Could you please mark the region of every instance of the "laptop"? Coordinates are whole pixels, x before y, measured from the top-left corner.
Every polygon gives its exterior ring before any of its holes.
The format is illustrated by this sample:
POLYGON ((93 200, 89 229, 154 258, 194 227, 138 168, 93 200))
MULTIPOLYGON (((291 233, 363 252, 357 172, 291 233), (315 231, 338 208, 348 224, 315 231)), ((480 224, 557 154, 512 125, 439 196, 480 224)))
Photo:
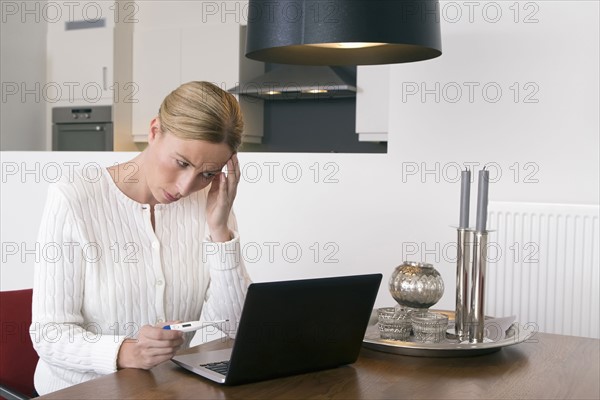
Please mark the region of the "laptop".
POLYGON ((260 283, 254 283, 249 286, 234 343, 232 348, 175 356, 172 361, 190 371, 221 384, 234 385, 259 381, 331 368, 354 363, 357 359, 382 278, 381 274, 336 277, 260 283))

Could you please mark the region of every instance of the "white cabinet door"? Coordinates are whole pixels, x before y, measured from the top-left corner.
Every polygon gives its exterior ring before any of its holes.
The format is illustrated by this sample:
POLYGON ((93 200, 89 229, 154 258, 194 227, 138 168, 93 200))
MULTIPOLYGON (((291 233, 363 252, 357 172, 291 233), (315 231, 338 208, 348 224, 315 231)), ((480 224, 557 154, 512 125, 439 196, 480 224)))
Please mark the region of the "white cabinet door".
POLYGON ((48 52, 47 59, 48 77, 47 88, 57 92, 60 102, 95 104, 102 99, 112 99, 113 81, 113 28, 93 28, 88 29, 65 31, 52 31, 48 33, 48 52))
POLYGON ((132 133, 135 142, 146 142, 151 120, 156 116, 163 99, 181 83, 181 50, 180 46, 181 32, 180 28, 168 28, 166 29, 155 29, 139 31, 134 30, 133 47, 133 83, 137 90, 133 100, 132 109, 132 133))
POLYGON ((47 48, 47 74, 48 80, 45 90, 50 102, 64 104, 111 104, 113 95, 113 67, 114 63, 113 48, 115 20, 118 16, 115 1, 53 1, 40 5, 40 11, 48 25, 47 48))
POLYGON ((181 77, 182 83, 190 81, 206 81, 211 82, 225 90, 235 87, 239 80, 239 25, 235 24, 204 24, 198 27, 183 28, 181 39, 181 77))

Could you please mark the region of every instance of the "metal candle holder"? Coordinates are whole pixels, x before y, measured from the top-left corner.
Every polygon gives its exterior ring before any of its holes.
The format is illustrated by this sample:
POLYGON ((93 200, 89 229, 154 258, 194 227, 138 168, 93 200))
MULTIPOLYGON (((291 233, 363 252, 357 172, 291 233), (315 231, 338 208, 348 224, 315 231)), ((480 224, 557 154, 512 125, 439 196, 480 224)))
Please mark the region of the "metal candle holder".
POLYGON ((469 319, 469 331, 468 340, 472 343, 483 343, 484 339, 485 282, 486 278, 488 231, 474 232, 474 239, 472 247, 472 267, 470 300, 469 319))
POLYGON ((474 236, 474 231, 466 228, 457 228, 457 260, 456 283, 456 297, 455 320, 455 333, 460 341, 469 340, 469 329, 470 321, 469 316, 471 305, 471 293, 472 255, 472 251, 474 236))
POLYGON ((484 320, 485 284, 487 261, 487 239, 488 233, 486 229, 487 217, 488 195, 489 171, 484 168, 479 173, 476 229, 474 231, 468 228, 469 224, 470 170, 461 171, 460 225, 457 230, 457 273, 455 323, 455 335, 461 341, 468 341, 472 343, 484 343, 484 320))
POLYGON ((484 339, 485 282, 486 278, 488 231, 479 232, 466 228, 457 228, 457 258, 456 291, 455 326, 454 334, 461 341, 468 341, 472 343, 483 343, 484 339))

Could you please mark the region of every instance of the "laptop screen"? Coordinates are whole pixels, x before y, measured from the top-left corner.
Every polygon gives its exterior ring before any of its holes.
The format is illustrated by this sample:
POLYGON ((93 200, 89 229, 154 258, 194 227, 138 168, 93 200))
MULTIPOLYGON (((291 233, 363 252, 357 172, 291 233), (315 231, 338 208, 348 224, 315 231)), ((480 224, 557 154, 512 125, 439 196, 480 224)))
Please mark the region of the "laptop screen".
POLYGON ((356 361, 382 278, 381 274, 363 275, 250 284, 231 357, 226 383, 234 384, 335 367, 356 361))

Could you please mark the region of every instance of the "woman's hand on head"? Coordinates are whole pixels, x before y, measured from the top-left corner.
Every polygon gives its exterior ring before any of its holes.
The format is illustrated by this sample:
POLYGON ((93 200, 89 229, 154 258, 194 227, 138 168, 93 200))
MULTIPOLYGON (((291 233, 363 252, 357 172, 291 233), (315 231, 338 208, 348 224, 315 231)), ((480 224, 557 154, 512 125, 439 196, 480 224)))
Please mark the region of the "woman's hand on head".
POLYGON ((219 173, 212 182, 208 195, 206 208, 207 220, 213 242, 223 242, 231 240, 231 233, 227 225, 229 217, 237 191, 237 187, 239 183, 241 174, 237 155, 235 152, 227 163, 227 175, 223 172, 219 173))
POLYGON ((165 330, 161 327, 171 323, 166 323, 159 326, 146 325, 141 328, 137 339, 126 339, 122 344, 119 351, 117 359, 117 368, 129 368, 150 369, 159 364, 172 358, 184 342, 182 332, 174 330, 165 330))

